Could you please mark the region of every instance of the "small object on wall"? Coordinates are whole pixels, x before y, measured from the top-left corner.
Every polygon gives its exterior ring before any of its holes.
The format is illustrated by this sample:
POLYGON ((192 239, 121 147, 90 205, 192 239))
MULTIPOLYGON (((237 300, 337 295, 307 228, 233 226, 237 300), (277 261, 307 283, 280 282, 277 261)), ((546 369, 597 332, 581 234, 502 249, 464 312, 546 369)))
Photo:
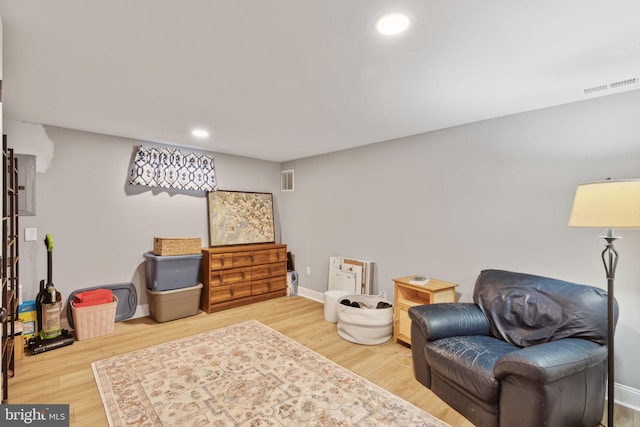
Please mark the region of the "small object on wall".
POLYGON ((281 192, 290 192, 294 191, 294 170, 283 170, 285 171, 281 171, 281 192))
POLYGON ((210 246, 217 246, 258 243, 275 243, 275 234, 273 210, 273 199, 271 193, 228 191, 219 190, 208 194, 210 246))
POLYGON ((138 150, 134 157, 129 173, 129 185, 135 185, 183 190, 204 191, 215 191, 217 187, 214 165, 214 156, 209 154, 192 152, 184 152, 174 147, 149 147, 139 146, 138 150))
POLYGON ((29 227, 24 229, 25 233, 25 242, 30 241, 37 241, 37 228, 29 227))
POLYGON ((35 193, 36 185, 36 155, 16 154, 14 156, 17 161, 18 169, 18 214, 21 216, 34 216, 36 213, 36 197, 35 193))

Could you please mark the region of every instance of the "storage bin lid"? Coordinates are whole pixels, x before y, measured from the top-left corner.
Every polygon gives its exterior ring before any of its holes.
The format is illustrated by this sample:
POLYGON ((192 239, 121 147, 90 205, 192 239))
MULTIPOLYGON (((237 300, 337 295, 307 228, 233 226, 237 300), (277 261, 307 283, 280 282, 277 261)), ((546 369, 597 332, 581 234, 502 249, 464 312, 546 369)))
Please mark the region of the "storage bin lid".
POLYGON ((186 292, 201 288, 203 287, 203 283, 198 283, 197 285, 190 287, 185 287, 177 289, 166 290, 162 291, 153 291, 149 289, 147 289, 147 293, 151 295, 165 295, 169 294, 186 292))
POLYGON ((148 260, 154 262, 159 262, 170 261, 168 262, 179 260, 185 260, 189 259, 193 260, 202 258, 202 253, 189 255, 174 255, 164 256, 156 255, 151 252, 145 252, 144 257, 148 260))

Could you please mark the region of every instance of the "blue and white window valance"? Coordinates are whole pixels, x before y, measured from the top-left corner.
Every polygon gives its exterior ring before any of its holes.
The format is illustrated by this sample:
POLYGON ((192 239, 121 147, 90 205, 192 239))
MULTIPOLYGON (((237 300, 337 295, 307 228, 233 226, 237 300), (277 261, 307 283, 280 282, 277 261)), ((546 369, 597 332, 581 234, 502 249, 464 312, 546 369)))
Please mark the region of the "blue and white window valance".
POLYGON ((214 155, 190 152, 185 153, 176 148, 149 147, 139 146, 129 173, 129 184, 173 189, 203 191, 217 191, 217 186, 214 167, 214 155))

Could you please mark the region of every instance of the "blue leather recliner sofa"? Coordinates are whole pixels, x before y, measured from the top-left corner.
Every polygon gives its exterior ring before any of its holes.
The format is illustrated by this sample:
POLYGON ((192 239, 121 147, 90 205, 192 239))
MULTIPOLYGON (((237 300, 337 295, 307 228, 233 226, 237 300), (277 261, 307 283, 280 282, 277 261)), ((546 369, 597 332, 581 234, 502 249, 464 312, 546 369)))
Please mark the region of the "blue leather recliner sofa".
POLYGON ((412 351, 415 377, 424 385, 478 427, 597 426, 601 420, 604 412, 607 372, 607 292, 602 289, 534 275, 497 270, 483 270, 477 279, 473 296, 474 303, 445 303, 410 307, 412 351))

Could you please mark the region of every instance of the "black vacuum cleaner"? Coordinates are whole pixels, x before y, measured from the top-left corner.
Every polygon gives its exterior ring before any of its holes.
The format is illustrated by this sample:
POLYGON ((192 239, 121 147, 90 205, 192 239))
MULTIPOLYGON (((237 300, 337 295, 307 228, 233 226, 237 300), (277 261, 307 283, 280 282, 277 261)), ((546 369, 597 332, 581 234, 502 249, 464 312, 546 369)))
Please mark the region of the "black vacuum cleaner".
POLYGON ((50 234, 47 234, 44 241, 47 248, 48 260, 47 268, 48 272, 46 285, 43 279, 40 283, 40 290, 36 298, 36 305, 38 333, 28 341, 28 346, 32 354, 38 354, 50 350, 73 344, 74 338, 67 330, 61 328, 60 316, 62 312, 62 296, 56 289, 52 281, 52 262, 53 240, 50 234))

